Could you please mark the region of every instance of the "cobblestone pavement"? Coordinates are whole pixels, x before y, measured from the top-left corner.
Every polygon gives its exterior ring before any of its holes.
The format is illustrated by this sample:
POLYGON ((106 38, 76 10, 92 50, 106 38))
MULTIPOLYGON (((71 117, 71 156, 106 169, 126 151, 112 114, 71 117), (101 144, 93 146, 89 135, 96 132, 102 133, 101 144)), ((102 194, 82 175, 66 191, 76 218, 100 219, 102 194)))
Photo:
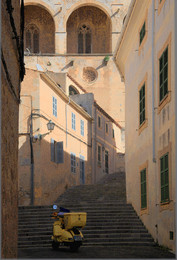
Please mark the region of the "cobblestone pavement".
POLYGON ((18 258, 56 258, 60 259, 63 258, 74 258, 78 259, 83 258, 91 258, 89 259, 98 258, 105 258, 103 259, 117 258, 121 259, 126 258, 135 258, 139 259, 150 258, 159 258, 164 259, 171 258, 175 258, 175 255, 168 251, 164 249, 155 246, 151 247, 147 246, 148 247, 132 247, 134 246, 129 247, 125 246, 127 247, 93 247, 81 247, 78 252, 70 252, 70 248, 61 248, 56 251, 52 249, 47 248, 29 249, 19 249, 18 256, 18 258))

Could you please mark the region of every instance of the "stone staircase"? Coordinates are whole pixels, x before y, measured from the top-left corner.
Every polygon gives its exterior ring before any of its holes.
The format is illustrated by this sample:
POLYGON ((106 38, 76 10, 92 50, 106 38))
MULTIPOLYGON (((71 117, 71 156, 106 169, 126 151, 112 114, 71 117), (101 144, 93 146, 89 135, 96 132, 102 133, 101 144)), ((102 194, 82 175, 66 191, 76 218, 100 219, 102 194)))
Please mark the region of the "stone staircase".
MULTIPOLYGON (((87 212, 87 223, 83 231, 85 239, 83 246, 87 247, 104 246, 125 246, 129 245, 140 246, 150 246, 155 243, 134 210, 132 205, 126 203, 125 188, 125 173, 116 173, 114 174, 108 175, 101 180, 98 184, 92 185, 83 185, 71 187, 63 194, 59 197, 55 203, 59 206, 65 207, 73 211, 82 211, 87 212)), ((51 247, 52 226, 53 220, 49 217, 53 211, 52 206, 28 206, 24 207, 19 207, 19 240, 18 242, 19 248, 28 248, 51 247)))

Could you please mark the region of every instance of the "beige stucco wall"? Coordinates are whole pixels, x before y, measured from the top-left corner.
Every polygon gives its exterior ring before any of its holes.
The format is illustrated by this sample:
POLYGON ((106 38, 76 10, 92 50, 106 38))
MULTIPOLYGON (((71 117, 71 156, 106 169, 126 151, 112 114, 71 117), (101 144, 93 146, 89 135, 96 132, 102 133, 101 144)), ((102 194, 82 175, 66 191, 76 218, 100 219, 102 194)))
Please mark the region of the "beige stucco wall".
POLYGON ((163 4, 161 11, 159 11, 158 1, 155 1, 156 5, 154 35, 155 35, 154 44, 154 84, 155 106, 154 112, 155 118, 155 158, 156 162, 153 162, 152 115, 152 62, 151 58, 152 48, 152 1, 136 1, 134 9, 122 41, 119 47, 117 57, 117 62, 125 78, 126 97, 125 114, 126 128, 126 133, 125 137, 126 143, 125 147, 126 151, 126 178, 127 202, 131 202, 155 240, 161 245, 166 246, 175 251, 175 238, 176 234, 175 227, 175 148, 175 110, 175 96, 170 94, 170 92, 174 92, 175 83, 174 80, 174 20, 174 1, 166 0, 163 4), (159 52, 163 49, 164 45, 169 38, 171 33, 171 42, 169 45, 169 86, 170 91, 168 96, 172 98, 168 101, 162 109, 159 105, 159 78, 158 74, 159 60, 159 52), (170 162, 169 175, 170 201, 166 206, 161 204, 160 174, 159 165, 160 157, 168 151, 169 153, 169 164, 170 162), (146 126, 143 130, 139 129, 139 102, 138 89, 146 77, 146 126), (147 166, 147 210, 142 211, 140 207, 141 203, 140 192, 140 170, 147 166), (138 32, 145 19, 147 19, 147 36, 141 49, 139 47, 139 37, 138 32), (170 231, 174 232, 174 239, 170 241, 170 231))
MULTIPOLYGON (((69 105, 69 100, 66 95, 60 95, 57 91, 57 85, 53 86, 51 82, 47 80, 38 72, 27 70, 25 79, 22 85, 22 95, 24 93, 32 96, 32 101, 33 113, 38 113, 53 121, 56 125, 54 129, 51 133, 35 143, 33 143, 34 155, 34 205, 47 205, 55 201, 59 195, 63 193, 65 189, 71 186, 80 184, 80 169, 79 160, 81 154, 85 159, 85 183, 87 184, 91 183, 91 167, 90 163, 91 157, 91 150, 90 146, 91 142, 89 130, 91 127, 91 118, 87 113, 72 102, 69 105), (57 164, 57 163, 51 161, 51 138, 58 142, 64 141, 63 142, 64 163, 57 164), (71 152, 76 155, 76 173, 71 173, 71 152), (57 117, 53 116, 52 105, 52 97, 57 98, 57 117), (71 115, 72 111, 76 116, 76 130, 74 131, 71 124, 71 115), (84 137, 81 136, 80 131, 80 122, 81 118, 84 122, 84 137), (67 119, 67 135, 66 132, 66 117, 67 119)), ((19 140, 19 201, 20 205, 29 205, 30 201, 31 184, 30 177, 30 151, 29 136, 21 136, 19 140)), ((20 131, 25 131, 25 127, 28 132, 30 127, 26 128, 26 125, 29 121, 29 116, 31 111, 30 102, 27 97, 21 96, 22 102, 20 106, 20 131)), ((48 132, 46 125, 48 121, 44 118, 33 116, 33 135, 42 134, 48 132)))

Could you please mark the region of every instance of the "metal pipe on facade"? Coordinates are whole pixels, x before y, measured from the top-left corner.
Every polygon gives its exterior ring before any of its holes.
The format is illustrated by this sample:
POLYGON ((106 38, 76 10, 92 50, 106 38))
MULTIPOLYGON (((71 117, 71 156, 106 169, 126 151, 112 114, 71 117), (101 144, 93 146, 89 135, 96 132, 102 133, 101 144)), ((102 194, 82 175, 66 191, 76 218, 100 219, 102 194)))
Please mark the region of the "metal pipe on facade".
POLYGON ((32 101, 32 96, 30 95, 22 95, 20 96, 26 97, 30 97, 31 101, 31 105, 30 122, 30 134, 29 132, 30 138, 30 162, 31 160, 30 167, 31 179, 31 183, 30 200, 30 204, 33 205, 34 203, 34 160, 33 143, 33 123, 32 118, 33 120, 33 115, 32 110, 33 112, 32 101))
POLYGON ((155 178, 155 186, 154 186, 156 190, 155 192, 156 196, 155 198, 156 222, 155 226, 156 230, 156 241, 158 244, 158 193, 158 188, 157 190, 158 184, 158 180, 156 172, 156 164, 155 145, 155 99, 154 90, 155 92, 154 85, 154 47, 154 43, 155 25, 155 5, 154 0, 152 0, 152 156, 153 156, 152 160, 153 162, 152 167, 154 168, 155 178))
POLYGON ((154 0, 152 0, 152 139, 153 155, 153 160, 154 164, 156 162, 155 155, 155 113, 154 96, 154 33, 155 17, 155 11, 154 0))

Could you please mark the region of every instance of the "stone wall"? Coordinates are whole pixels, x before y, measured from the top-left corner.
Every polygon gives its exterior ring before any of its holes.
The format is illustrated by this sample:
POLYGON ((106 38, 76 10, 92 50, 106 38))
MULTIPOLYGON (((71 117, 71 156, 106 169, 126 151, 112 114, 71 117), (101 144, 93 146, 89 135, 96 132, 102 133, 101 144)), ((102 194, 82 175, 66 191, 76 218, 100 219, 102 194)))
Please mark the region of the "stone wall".
MULTIPOLYGON (((10 3, 3 0, 1 5, 2 11, 2 34, 3 36, 1 40, 2 47, 1 66, 1 126, 1 168, 1 224, 1 242, 2 240, 1 249, 1 258, 16 258, 17 256, 18 223, 18 118, 19 98, 20 84, 18 56, 17 45, 16 39, 13 38, 14 36, 10 22, 10 17, 6 7, 10 3)), ((11 2, 14 9, 12 13, 16 30, 18 37, 20 34, 20 1, 14 0, 11 2)))

